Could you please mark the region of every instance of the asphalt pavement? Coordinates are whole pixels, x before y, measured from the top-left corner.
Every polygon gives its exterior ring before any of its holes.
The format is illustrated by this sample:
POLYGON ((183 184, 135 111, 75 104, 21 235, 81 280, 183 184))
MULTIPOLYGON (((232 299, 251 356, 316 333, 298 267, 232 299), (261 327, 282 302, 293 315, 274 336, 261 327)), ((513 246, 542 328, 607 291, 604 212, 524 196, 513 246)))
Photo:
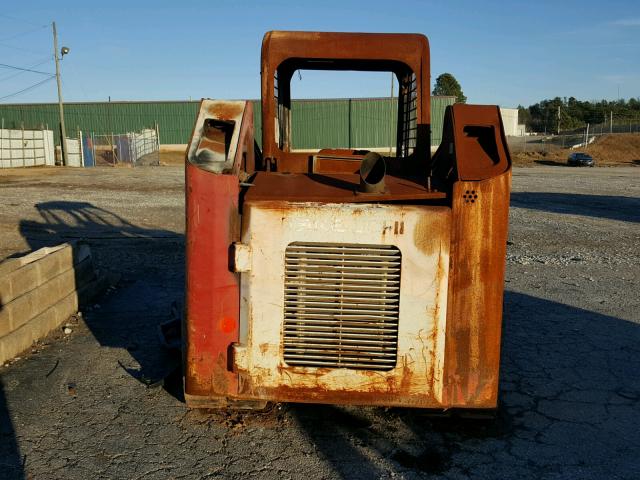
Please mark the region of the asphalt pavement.
POLYGON ((52 243, 81 238, 89 242, 99 268, 121 273, 120 283, 78 317, 70 319, 71 334, 57 332, 12 364, 0 367, 0 479, 97 478, 159 479, 184 478, 336 479, 340 478, 537 479, 640 479, 640 196, 639 167, 574 169, 555 167, 518 168, 514 170, 504 308, 504 325, 499 414, 493 422, 430 417, 411 409, 279 404, 262 413, 190 411, 184 407, 176 358, 161 347, 156 326, 170 317, 171 305, 184 294, 184 199, 183 168, 176 167, 62 170, 44 176, 36 172, 0 174, 3 207, 0 211, 0 258, 52 243))

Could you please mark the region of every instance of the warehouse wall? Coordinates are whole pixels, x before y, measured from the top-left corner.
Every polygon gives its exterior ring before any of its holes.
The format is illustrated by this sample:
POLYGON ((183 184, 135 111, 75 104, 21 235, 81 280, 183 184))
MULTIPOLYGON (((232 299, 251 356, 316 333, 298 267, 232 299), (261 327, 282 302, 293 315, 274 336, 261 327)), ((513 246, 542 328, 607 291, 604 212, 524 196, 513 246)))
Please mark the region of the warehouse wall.
POLYGON ((506 108, 500 107, 500 111, 505 132, 505 135, 510 136, 517 136, 520 134, 520 130, 518 126, 518 108, 506 108))
MULTIPOLYGON (((346 148, 367 148, 395 146, 397 106, 387 98, 365 98, 361 99, 297 100, 292 101, 292 140, 293 148, 308 149, 323 147, 346 148), (389 122, 392 122, 393 129, 389 128, 389 122)), ((443 118, 446 107, 455 103, 455 97, 443 96, 431 96, 431 145, 439 145, 442 139, 443 118)), ((261 102, 254 101, 254 119, 256 140, 261 146, 261 102)))
MULTIPOLYGON (((176 102, 113 102, 91 103, 66 103, 64 108, 67 135, 72 137, 76 128, 88 133, 105 134, 118 134, 142 130, 144 128, 153 128, 157 122, 160 128, 161 142, 166 144, 177 143, 186 143, 191 133, 198 108, 199 102, 178 101, 176 102)), ((54 131, 56 144, 59 144, 59 121, 57 104, 21 104, 19 105, 0 105, 0 117, 4 119, 4 128, 21 128, 24 123, 24 128, 35 128, 48 127, 54 131)))
MULTIPOLYGON (((315 148, 323 146, 346 147, 384 147, 389 145, 391 136, 388 122, 396 119, 395 107, 391 109, 389 98, 374 98, 372 99, 294 100, 292 106, 292 137, 295 148, 315 148)), ((158 123, 161 144, 186 144, 192 131, 200 101, 163 101, 159 102, 127 102, 65 103, 65 118, 68 136, 73 136, 77 129, 87 133, 103 134, 131 132, 153 127, 158 123)), ((0 117, 4 123, 4 128, 18 128, 35 129, 48 128, 54 131, 55 141, 59 145, 58 104, 0 104, 0 117)), ((445 107, 455 102, 453 97, 432 97, 432 145, 440 144, 442 132, 442 123, 445 107)), ((261 111, 259 101, 254 101, 256 139, 261 145, 261 111)))

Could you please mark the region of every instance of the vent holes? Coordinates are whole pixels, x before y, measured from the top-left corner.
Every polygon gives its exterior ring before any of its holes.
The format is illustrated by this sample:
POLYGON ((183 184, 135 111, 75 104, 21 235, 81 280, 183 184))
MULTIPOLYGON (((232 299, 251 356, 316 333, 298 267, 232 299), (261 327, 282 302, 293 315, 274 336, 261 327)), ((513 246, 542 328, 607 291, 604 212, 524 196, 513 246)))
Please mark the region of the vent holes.
POLYGON ((466 190, 464 194, 461 196, 465 199, 465 203, 474 203, 478 199, 478 195, 476 191, 474 190, 466 190))

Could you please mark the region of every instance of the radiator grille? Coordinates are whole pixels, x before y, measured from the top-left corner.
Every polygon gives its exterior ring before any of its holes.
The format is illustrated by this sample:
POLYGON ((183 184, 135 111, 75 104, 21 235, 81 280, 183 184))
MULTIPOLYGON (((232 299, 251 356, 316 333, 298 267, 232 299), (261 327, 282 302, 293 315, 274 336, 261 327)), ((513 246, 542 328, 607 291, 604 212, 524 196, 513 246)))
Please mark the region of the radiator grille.
POLYGON ((401 253, 396 246, 325 243, 311 243, 293 242, 285 250, 284 359, 288 365, 379 370, 390 370, 396 365, 399 307, 401 253))

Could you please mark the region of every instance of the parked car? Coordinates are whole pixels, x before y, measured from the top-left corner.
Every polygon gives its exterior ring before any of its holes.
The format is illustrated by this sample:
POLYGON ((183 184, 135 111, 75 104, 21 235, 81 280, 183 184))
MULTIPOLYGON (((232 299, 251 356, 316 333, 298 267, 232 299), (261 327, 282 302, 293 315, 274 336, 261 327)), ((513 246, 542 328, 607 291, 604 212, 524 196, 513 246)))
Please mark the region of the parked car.
POLYGON ((570 154, 568 158, 568 162, 567 162, 569 166, 585 166, 594 167, 595 163, 592 157, 586 153, 580 152, 575 152, 570 154))

